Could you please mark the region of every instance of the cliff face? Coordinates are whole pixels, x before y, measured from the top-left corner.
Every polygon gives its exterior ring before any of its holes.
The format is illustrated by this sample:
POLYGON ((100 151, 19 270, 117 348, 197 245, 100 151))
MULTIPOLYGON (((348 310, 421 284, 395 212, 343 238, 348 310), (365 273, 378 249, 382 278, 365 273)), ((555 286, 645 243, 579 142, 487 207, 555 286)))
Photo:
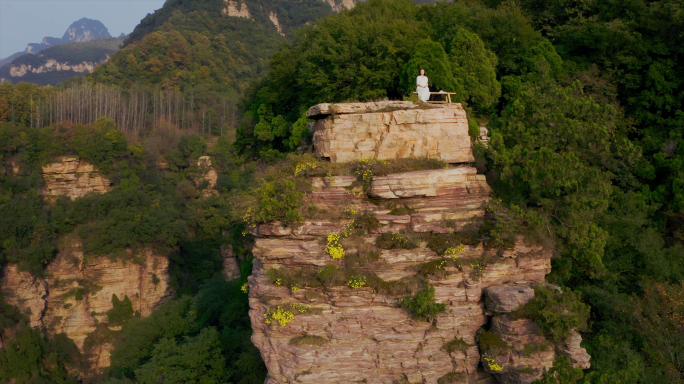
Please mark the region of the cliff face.
POLYGON ((9 73, 11 77, 24 77, 27 73, 38 74, 46 73, 56 71, 72 71, 78 73, 92 73, 97 65, 100 65, 107 60, 96 62, 84 62, 77 64, 61 63, 53 59, 49 59, 46 63, 35 67, 30 64, 21 64, 10 68, 9 73))
POLYGON ((204 197, 207 197, 218 194, 218 193, 214 188, 218 179, 218 174, 212 166, 211 160, 209 156, 201 156, 198 160, 199 174, 196 183, 199 186, 204 186, 202 193, 204 197))
POLYGON ((346 162, 363 159, 375 159, 386 160, 406 158, 424 158, 439 159, 449 163, 459 163, 473 161, 468 133, 468 124, 465 112, 460 104, 452 104, 441 107, 421 107, 411 102, 391 101, 374 103, 326 104, 316 105, 307 112, 307 117, 319 119, 309 127, 313 132, 313 140, 317 156, 327 158, 333 163, 346 162))
POLYGON ((46 185, 46 189, 45 194, 52 197, 65 196, 74 199, 85 195, 90 192, 103 193, 110 191, 110 182, 104 177, 100 175, 93 165, 86 162, 76 157, 62 157, 60 161, 43 166, 43 178, 46 185))
POLYGON ((251 15, 247 6, 244 2, 240 3, 234 0, 224 0, 225 7, 222 11, 222 13, 232 17, 251 18, 251 15))
MULTIPOLYGON (((491 365, 476 343, 476 334, 491 321, 503 339, 507 333, 517 335, 501 316, 491 317, 496 313, 511 311, 535 295, 531 285, 543 283, 550 268, 551 254, 538 246, 527 244, 521 236, 512 248, 501 251, 485 247, 484 238, 463 237, 463 244, 440 256, 429 239, 441 236, 459 236, 460 230, 477 228, 484 220, 490 191, 484 177, 471 167, 461 166, 373 177, 365 193, 350 192, 355 176, 312 178, 313 191, 306 196, 309 203, 351 213, 342 219, 309 220, 287 227, 277 222, 258 225, 252 230, 255 237, 253 274, 250 278, 250 316, 254 333, 251 339, 261 352, 269 372, 266 384, 303 383, 496 383, 531 383, 554 360, 554 352, 541 351, 529 358, 521 352, 524 346, 536 340, 511 337, 508 341, 516 347, 507 356, 496 356, 506 369, 502 371, 491 365), (428 321, 417 318, 401 305, 403 296, 421 289, 424 282, 434 289, 434 300, 446 308, 428 321), (339 235, 352 228, 360 217, 377 219, 377 224, 344 249, 344 257, 333 259, 328 235, 339 235), (412 235, 422 240, 410 247, 380 249, 350 275, 350 262, 362 259, 361 249, 390 236, 412 235), (325 285, 288 283, 288 276, 317 276, 322 280, 334 270, 346 271, 342 282, 325 285), (522 296, 495 293, 511 288, 522 296)), ((377 103, 336 105, 335 116, 326 117, 329 105, 319 105, 309 110, 309 116, 324 118, 314 123, 316 151, 337 162, 377 156, 382 151, 366 152, 350 145, 343 149, 334 144, 387 136, 393 129, 404 134, 393 139, 396 148, 417 147, 421 135, 423 143, 433 140, 446 148, 458 148, 459 157, 434 155, 454 161, 471 158, 470 139, 462 133, 465 114, 458 104, 440 109, 380 111, 377 103), (385 133, 379 135, 375 127, 384 127, 385 133), (320 131, 327 131, 322 140, 320 131)), ((395 158, 411 157, 410 151, 395 151, 395 158)), ((577 366, 582 358, 579 354, 574 360, 577 366)))
POLYGON ((0 289, 3 293, 7 302, 18 307, 29 316, 31 326, 45 328, 50 334, 65 333, 89 359, 91 372, 95 373, 109 366, 109 352, 112 346, 93 338, 89 344, 86 340, 100 325, 112 330, 118 330, 116 326, 108 326, 107 312, 113 308, 113 294, 123 301, 127 296, 131 302, 133 310, 143 317, 149 315, 155 307, 171 297, 169 285, 168 259, 148 251, 140 257, 138 262, 113 261, 106 257, 84 257, 78 235, 72 234, 62 239, 58 256, 47 268, 47 278, 32 277, 29 273, 19 271, 15 265, 5 267, 4 274, 0 280, 0 289))

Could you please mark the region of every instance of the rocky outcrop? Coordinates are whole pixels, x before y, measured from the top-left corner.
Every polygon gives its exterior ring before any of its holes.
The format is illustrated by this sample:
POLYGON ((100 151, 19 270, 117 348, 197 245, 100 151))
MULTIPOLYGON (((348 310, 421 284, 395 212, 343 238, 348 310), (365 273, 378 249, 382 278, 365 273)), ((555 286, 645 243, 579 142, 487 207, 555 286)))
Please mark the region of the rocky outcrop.
POLYGON ((220 246, 220 251, 223 261, 223 276, 226 281, 234 280, 240 277, 240 269, 239 264, 237 258, 232 249, 232 245, 228 244, 225 244, 220 246))
POLYGON ((502 285, 489 287, 487 290, 486 299, 487 308, 491 311, 499 313, 507 313, 511 312, 527 302, 534 297, 534 289, 528 285, 523 281, 512 284, 502 285))
POLYGON ((334 12, 339 12, 343 10, 352 9, 354 8, 356 4, 356 0, 323 0, 329 4, 334 12))
POLYGON ((269 18, 276 28, 277 32, 282 36, 286 36, 285 35, 282 31, 282 26, 281 26, 276 13, 272 11, 270 12, 269 13, 269 18))
POLYGON ((236 0, 224 0, 225 6, 222 10, 222 14, 229 15, 227 16, 246 18, 251 18, 251 15, 247 6, 244 0, 241 3, 236 0))
MULTIPOLYGON (((480 264, 470 261, 459 268, 451 267, 445 268, 446 277, 431 276, 428 281, 435 289, 435 300, 446 305, 446 311, 438 314, 434 322, 417 321, 400 304, 401 296, 378 292, 368 287, 354 288, 344 285, 329 289, 280 287, 270 282, 266 272, 271 269, 295 270, 299 268, 314 267, 320 270, 327 265, 337 265, 343 269, 343 262, 335 263, 325 251, 325 246, 315 240, 293 239, 291 233, 281 237, 272 236, 257 238, 254 250, 256 261, 250 283, 250 315, 255 333, 252 340, 261 351, 269 371, 268 383, 333 383, 369 381, 379 383, 391 383, 406 380, 411 383, 436 383, 442 378, 461 377, 462 382, 476 382, 484 374, 478 370, 480 354, 475 342, 475 332, 488 321, 481 291, 488 286, 531 277, 542 278, 550 269, 550 253, 534 255, 535 264, 522 269, 515 259, 497 257, 480 244, 466 247, 462 257, 468 261, 490 256, 494 262, 480 264), (281 327, 277 322, 265 323, 264 316, 276 306, 287 308, 305 306, 311 308, 303 314, 297 313, 291 323, 281 327), (448 345, 454 342, 463 348, 451 350, 448 345), (300 344, 302 340, 309 340, 310 344, 300 344)), ((422 265, 444 259, 429 248, 420 247, 412 250, 382 250, 374 270, 376 275, 391 284, 414 274, 422 265)), ((319 233, 333 233, 331 223, 322 223, 319 233)), ((301 227, 313 225, 307 222, 301 227)))
MULTIPOLYGON (((492 315, 514 309, 534 294, 530 284, 543 283, 551 268, 551 253, 519 236, 513 248, 502 250, 488 248, 476 230, 484 221, 490 190, 485 178, 468 165, 373 177, 365 191, 357 189, 354 176, 332 176, 311 178, 312 191, 306 195, 307 203, 328 211, 328 218, 310 219, 288 226, 275 222, 256 225, 250 232, 255 236, 253 274, 249 279, 250 316, 254 333, 251 339, 261 352, 269 372, 266 384, 305 383, 493 383, 504 376, 486 367, 475 337, 490 320, 501 336, 519 344, 523 351, 509 367, 508 375, 530 373, 523 367, 533 367, 535 374, 553 361, 554 353, 542 349, 527 357, 524 346, 541 338, 534 322, 507 323, 505 317, 492 315), (425 283, 434 290, 434 301, 446 307, 433 318, 418 318, 401 305, 403 297, 422 289, 425 283), (414 235, 415 244, 405 247, 380 247, 379 239, 389 237, 414 235), (439 239, 462 236, 463 244, 437 253, 439 239), (375 224, 345 239, 344 234, 357 228, 361 219, 375 224), (339 244, 332 235, 342 236, 339 244)), ((460 105, 423 109, 406 102, 323 104, 309 110, 308 116, 319 119, 312 126, 317 154, 337 163, 366 158, 389 159, 426 156, 452 162, 468 161, 471 155, 465 114, 460 105)), ((578 346, 573 339, 566 350, 578 346)))
POLYGON ((574 330, 571 330, 567 338, 558 348, 558 353, 559 353, 569 358, 573 365, 573 366, 578 367, 583 369, 587 369, 591 367, 590 361, 591 357, 587 352, 580 344, 582 340, 581 335, 574 330))
POLYGON ((113 294, 123 301, 127 296, 131 302, 133 310, 143 317, 147 316, 161 303, 171 298, 169 283, 168 259, 148 250, 138 257, 139 262, 115 260, 105 257, 87 257, 83 255, 81 243, 77 235, 71 234, 62 239, 58 256, 47 268, 47 277, 39 279, 18 270, 15 265, 7 266, 0 284, 0 289, 6 297, 7 302, 17 306, 24 312, 28 313, 32 326, 45 328, 50 334, 65 333, 84 352, 88 354, 91 372, 96 372, 108 366, 111 345, 93 342, 86 346, 86 340, 95 330, 98 324, 104 325, 108 323, 107 312, 113 308, 113 294))
POLYGON ((9 70, 10 77, 23 77, 30 73, 35 74, 39 74, 51 72, 66 71, 72 71, 78 73, 92 73, 97 66, 106 62, 106 59, 99 62, 83 62, 75 64, 60 62, 53 59, 49 59, 42 65, 35 67, 30 64, 22 64, 15 66, 13 65, 9 70))
POLYGON ((4 298, 7 303, 18 307, 26 316, 31 327, 37 327, 42 326, 42 320, 44 312, 46 308, 47 284, 43 279, 39 279, 27 272, 19 270, 17 265, 10 264, 5 267, 0 283, 0 291, 3 292, 4 298))
POLYGON ((214 188, 218 179, 218 174, 212 166, 211 160, 209 156, 201 156, 198 160, 199 173, 200 173, 199 177, 196 181, 196 184, 199 185, 206 183, 206 186, 203 188, 202 193, 204 197, 208 197, 213 195, 217 195, 218 193, 214 188))
POLYGON ((386 101, 373 103, 321 104, 313 107, 307 112, 307 116, 317 120, 308 127, 313 133, 313 140, 317 156, 330 159, 333 163, 345 162, 363 159, 372 159, 387 160, 403 158, 427 158, 443 160, 448 163, 460 163, 473 161, 470 139, 468 135, 468 124, 465 112, 460 104, 450 104, 439 107, 400 101, 386 101))
MULTIPOLYGON (((434 323, 417 321, 405 310, 399 307, 400 296, 377 292, 367 287, 355 289, 345 285, 328 289, 301 288, 294 290, 272 284, 265 273, 271 269, 293 270, 310 267, 321 269, 330 264, 343 268, 343 262, 335 262, 325 251, 325 245, 318 240, 332 233, 339 233, 350 221, 309 220, 290 227, 273 224, 260 225, 253 231, 257 237, 253 252, 257 260, 250 282, 250 314, 255 332, 252 340, 260 349, 269 369, 269 383, 350 382, 366 379, 371 382, 390 383, 397 381, 436 383, 440 378, 460 375, 471 382, 482 376, 478 369, 480 355, 475 343, 475 333, 487 320, 482 292, 484 288, 505 282, 522 280, 543 281, 544 275, 550 271, 550 254, 529 247, 513 250, 514 258, 497 256, 494 250, 486 250, 482 243, 465 247, 460 257, 466 260, 490 260, 464 263, 460 268, 448 267, 444 278, 430 277, 430 283, 435 289, 436 301, 447 305, 447 310, 439 315, 434 323), (264 323, 264 316, 274 305, 287 306, 311 306, 310 311, 299 316, 285 326, 264 323), (292 340, 303 340, 306 336, 324 345, 292 345, 292 340), (449 352, 445 345, 460 339, 467 347, 449 352)), ((414 213, 402 216, 392 216, 379 209, 373 212, 384 225, 365 237, 365 241, 371 243, 390 226, 396 231, 408 228, 417 218, 425 219, 425 215, 433 210, 449 212, 469 211, 471 215, 482 215, 486 196, 480 196, 479 206, 458 205, 456 199, 442 201, 421 197, 402 200, 414 213)), ((427 263, 444 259, 430 249, 423 246, 410 250, 383 250, 373 270, 377 276, 390 283, 415 274, 416 270, 427 263)), ((346 185, 342 180, 330 180, 328 185, 346 185)), ((314 185, 324 184, 315 179, 314 185)))
POLYGON ((533 286, 524 281, 518 282, 492 286, 486 289, 486 305, 488 310, 497 314, 492 320, 490 331, 493 336, 499 338, 506 346, 483 351, 482 356, 483 367, 495 376, 498 382, 504 384, 528 384, 539 378, 542 374, 544 369, 549 370, 558 354, 562 354, 569 357, 574 367, 585 369, 590 367, 590 358, 585 349, 580 346, 581 336, 573 330, 565 341, 559 345, 555 345, 545 337, 539 327, 530 319, 514 317, 508 315, 535 297, 533 286))
POLYGON ((73 199, 84 196, 88 193, 92 192, 97 193, 103 193, 108 192, 111 188, 111 184, 108 179, 100 175, 93 165, 86 162, 76 157, 62 157, 60 161, 55 162, 42 167, 43 173, 43 178, 46 186, 45 190, 45 194, 52 197, 66 196, 73 200, 73 199))

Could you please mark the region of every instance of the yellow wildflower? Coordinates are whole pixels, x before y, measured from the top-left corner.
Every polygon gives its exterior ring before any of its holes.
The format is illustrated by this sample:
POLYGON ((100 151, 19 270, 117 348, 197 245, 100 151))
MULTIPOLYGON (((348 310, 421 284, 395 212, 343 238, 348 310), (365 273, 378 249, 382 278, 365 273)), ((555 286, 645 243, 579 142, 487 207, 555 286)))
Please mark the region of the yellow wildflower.
POLYGON ((327 238, 327 245, 325 251, 334 259, 339 259, 345 256, 345 252, 342 246, 339 242, 340 240, 340 236, 336 234, 330 234, 327 238))
POLYGON ((292 312, 285 310, 278 306, 276 311, 274 312, 269 311, 264 314, 266 324, 270 324, 274 320, 278 322, 281 326, 285 326, 286 324, 290 322, 294 319, 294 315, 292 312))

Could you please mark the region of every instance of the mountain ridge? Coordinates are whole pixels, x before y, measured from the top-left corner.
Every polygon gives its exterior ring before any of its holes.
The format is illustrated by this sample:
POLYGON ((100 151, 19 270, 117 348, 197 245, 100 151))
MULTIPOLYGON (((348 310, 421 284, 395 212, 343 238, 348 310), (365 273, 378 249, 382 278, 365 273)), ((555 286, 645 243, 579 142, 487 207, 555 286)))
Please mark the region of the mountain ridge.
POLYGON ((92 72, 96 66, 105 62, 109 56, 118 50, 125 37, 113 38, 103 23, 97 20, 81 18, 70 25, 61 38, 47 36, 39 43, 29 43, 25 51, 16 53, 0 61, 0 81, 26 81, 41 85, 57 85, 65 80, 92 72))

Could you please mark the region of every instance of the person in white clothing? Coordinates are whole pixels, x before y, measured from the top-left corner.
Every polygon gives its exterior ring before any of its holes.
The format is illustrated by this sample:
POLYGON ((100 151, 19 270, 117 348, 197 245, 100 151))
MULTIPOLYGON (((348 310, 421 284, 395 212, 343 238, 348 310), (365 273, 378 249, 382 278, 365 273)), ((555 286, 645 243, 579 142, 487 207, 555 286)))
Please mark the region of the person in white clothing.
POLYGON ((425 70, 420 68, 420 74, 417 78, 416 82, 417 86, 416 92, 418 93, 418 97, 424 102, 428 102, 430 95, 430 91, 428 85, 428 77, 425 76, 425 70))

